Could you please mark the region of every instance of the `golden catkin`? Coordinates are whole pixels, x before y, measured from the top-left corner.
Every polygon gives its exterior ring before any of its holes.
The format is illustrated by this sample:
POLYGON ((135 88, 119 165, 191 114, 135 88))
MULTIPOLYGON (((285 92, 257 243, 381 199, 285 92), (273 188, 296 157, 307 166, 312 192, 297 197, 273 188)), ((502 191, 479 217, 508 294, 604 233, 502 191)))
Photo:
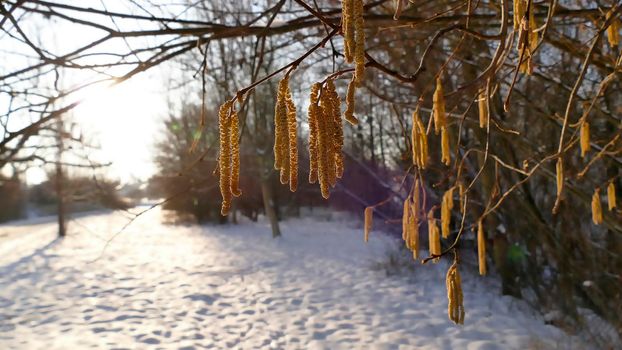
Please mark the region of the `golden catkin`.
POLYGON ((355 98, 356 84, 354 76, 347 87, 346 100, 346 109, 344 113, 344 119, 353 125, 357 125, 359 123, 358 119, 354 116, 355 108, 355 98))
POLYGON ((479 121, 479 127, 486 130, 488 121, 489 113, 488 98, 486 94, 486 88, 484 88, 480 90, 480 94, 478 99, 479 121))
POLYGON ((297 133, 296 110, 291 94, 289 86, 289 77, 287 74, 279 83, 276 106, 275 104, 275 142, 274 147, 275 165, 275 169, 280 171, 280 182, 283 184, 290 183, 290 191, 295 191, 297 187, 298 167, 297 133))
POLYGON ((584 120, 581 124, 580 129, 580 140, 581 156, 584 157, 590 149, 590 126, 588 122, 584 120))
POLYGON ((524 15, 525 7, 525 0, 514 0, 513 22, 513 26, 515 31, 519 29, 520 27, 521 22, 524 15))
POLYGON ((614 181, 610 182, 607 188, 608 208, 611 211, 615 208, 617 207, 616 198, 616 189, 614 183, 612 182, 614 181))
POLYGON ((449 133, 447 129, 447 127, 443 127, 441 131, 441 160, 445 165, 449 166, 451 162, 450 148, 449 133))
POLYGON ((442 82, 440 76, 436 80, 436 87, 433 96, 433 118, 434 124, 435 134, 438 134, 441 130, 447 126, 445 106, 444 93, 442 82))
POLYGON ((326 151, 328 152, 327 159, 328 180, 331 187, 335 186, 339 171, 339 167, 343 165, 341 159, 342 155, 341 150, 343 143, 343 134, 339 106, 340 102, 333 80, 329 79, 326 84, 326 89, 322 92, 321 101, 321 105, 324 111, 326 118, 325 125, 328 137, 326 151))
POLYGON ((428 149, 427 136, 422 122, 419 116, 418 110, 414 110, 412 118, 412 127, 411 138, 413 158, 413 164, 420 169, 425 169, 427 165, 428 159, 428 149))
POLYGON ((413 259, 418 260, 419 256, 419 243, 418 222, 417 217, 413 214, 413 210, 417 210, 411 205, 409 209, 410 210, 408 224, 408 248, 412 251, 413 255, 413 259))
POLYGON ((535 20, 535 12, 534 8, 535 6, 532 2, 532 5, 530 9, 528 18, 529 24, 529 32, 528 36, 529 40, 529 48, 530 56, 533 54, 538 45, 538 40, 539 38, 537 30, 537 24, 535 20))
MULTIPOLYGON (((611 23, 609 27, 607 28, 606 33, 609 44, 611 47, 615 47, 619 46, 620 40, 620 33, 619 35, 620 27, 620 20, 618 19, 614 19, 611 23)), ((607 13, 606 17, 608 21, 614 13, 614 9, 613 8, 607 13)))
POLYGON ((355 71, 353 79, 358 87, 361 85, 364 79, 365 69, 365 43, 364 20, 363 16, 364 8, 363 0, 342 0, 342 30, 344 38, 344 54, 347 63, 355 62, 355 71))
POLYGON ((365 76, 365 38, 363 13, 364 11, 363 0, 354 0, 353 3, 354 7, 353 12, 354 17, 355 43, 354 53, 355 69, 355 81, 357 86, 361 86, 365 76))
POLYGON ((403 203, 402 229, 402 237, 405 242, 407 247, 410 249, 410 247, 408 247, 409 241, 409 229, 410 207, 410 197, 408 197, 403 203))
POLYGON ((334 186, 336 178, 335 174, 334 153, 334 149, 333 118, 331 114, 332 110, 331 103, 329 96, 328 88, 327 87, 322 90, 320 98, 320 105, 322 112, 321 116, 320 131, 321 136, 320 141, 320 159, 321 163, 320 182, 321 185, 328 190, 330 187, 334 186))
MULTIPOLYGON (((519 57, 524 50, 523 59, 520 63, 519 68, 519 72, 531 75, 533 71, 532 56, 538 44, 538 40, 537 25, 535 19, 534 5, 532 4, 529 9, 529 13, 527 15, 527 21, 521 21, 519 36, 518 47, 519 57)), ((527 2, 523 0, 523 17, 525 12, 527 9, 527 2)))
POLYGON ((310 100, 308 111, 309 137, 309 155, 310 159, 309 182, 313 184, 313 183, 317 182, 318 176, 318 159, 319 147, 318 140, 319 136, 318 131, 318 121, 320 110, 318 105, 319 101, 319 94, 321 87, 321 83, 314 83, 311 89, 310 100))
POLYGON ((342 28, 344 39, 344 52, 345 58, 347 63, 353 63, 353 53, 355 46, 354 23, 353 14, 354 4, 354 0, 342 0, 342 28))
POLYGON ((325 150, 327 159, 326 168, 327 174, 326 172, 328 183, 332 189, 336 185, 337 175, 337 170, 335 160, 335 143, 334 120, 332 115, 331 115, 328 110, 324 113, 326 120, 325 119, 326 135, 327 137, 326 142, 326 146, 325 150))
POLYGON ((286 96, 287 114, 288 149, 289 171, 289 179, 290 191, 295 192, 297 188, 298 176, 298 160, 297 137, 297 132, 296 109, 290 92, 288 87, 286 96))
POLYGON ((482 220, 480 219, 478 222, 477 236, 478 252, 479 271, 480 275, 486 275, 487 271, 486 260, 486 238, 484 233, 482 220))
POLYGON ((336 178, 340 178, 343 176, 344 168, 344 161, 342 149, 344 144, 343 122, 342 120, 340 111, 341 101, 335 87, 333 79, 329 79, 327 82, 327 93, 328 103, 330 106, 330 111, 333 135, 333 155, 335 166, 335 174, 336 178))
POLYGON ((327 110, 323 104, 326 100, 320 101, 320 113, 318 119, 318 141, 319 145, 318 166, 318 176, 322 198, 328 199, 330 195, 329 172, 329 164, 330 160, 329 155, 332 144, 328 133, 327 126, 326 126, 328 117, 326 114, 327 110))
POLYGON ((592 220, 594 224, 599 225, 603 222, 603 217, 600 198, 600 188, 597 188, 594 193, 592 199, 591 205, 592 213, 592 220))
POLYGON ((446 277, 446 283, 448 299, 448 316, 450 320, 457 324, 463 324, 464 320, 465 312, 463 304, 463 294, 461 286, 461 278, 458 269, 458 265, 455 260, 448 270, 446 277))
POLYGON ((286 75, 279 83, 277 95, 277 101, 275 105, 275 118, 274 116, 275 132, 274 155, 275 161, 274 166, 275 170, 280 170, 282 175, 288 161, 288 148, 289 146, 287 124, 287 109, 286 94, 289 89, 288 84, 289 79, 286 75))
POLYGON ((419 220, 419 215, 421 204, 421 185, 419 179, 416 179, 415 182, 414 188, 413 201, 411 205, 412 214, 414 217, 418 224, 419 220))
POLYGON ((451 212, 454 204, 453 199, 453 187, 446 191, 442 197, 441 210, 441 230, 443 238, 448 238, 450 233, 451 212))
MULTIPOLYGON (((432 257, 432 255, 440 255, 441 251, 440 238, 439 230, 436 221, 434 217, 433 210, 430 210, 428 214, 428 229, 429 249, 429 253, 432 257)), ((437 258, 433 259, 434 263, 438 262, 441 258, 437 258)))
POLYGON ((231 114, 230 139, 232 162, 231 179, 230 190, 233 196, 238 197, 243 193, 239 187, 240 163, 240 156, 239 133, 239 119, 238 115, 236 111, 231 114))
POLYGON ((416 179, 414 187, 413 201, 409 206, 409 223, 408 221, 409 229, 409 234, 411 249, 415 260, 419 260, 419 250, 420 246, 419 241, 419 221, 420 199, 420 184, 419 179, 416 179))
POLYGON ((372 228, 373 211, 373 207, 366 207, 364 211, 364 241, 368 243, 369 237, 369 235, 372 228))
POLYGON ((460 210, 461 214, 464 214, 465 207, 464 206, 465 202, 464 204, 466 193, 466 189, 464 184, 461 180, 458 182, 459 196, 459 200, 460 210))
POLYGON ((556 181, 557 193, 557 197, 560 197, 562 194, 564 183, 563 165, 563 161, 561 157, 557 159, 556 166, 556 181))
POLYGON ((219 114, 219 146, 220 146, 218 159, 219 175, 219 185, 222 198, 221 215, 225 216, 228 214, 231 206, 231 149, 230 145, 231 143, 231 121, 230 114, 233 104, 233 100, 228 100, 220 107, 219 114))

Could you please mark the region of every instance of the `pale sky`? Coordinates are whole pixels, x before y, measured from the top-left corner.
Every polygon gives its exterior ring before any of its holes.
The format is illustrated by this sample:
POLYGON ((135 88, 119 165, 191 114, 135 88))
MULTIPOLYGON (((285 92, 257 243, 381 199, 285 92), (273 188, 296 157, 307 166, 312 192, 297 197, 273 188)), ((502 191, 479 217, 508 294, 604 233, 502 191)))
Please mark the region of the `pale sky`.
MULTIPOLYGON (((156 67, 111 88, 104 84, 78 92, 62 102, 63 106, 77 100, 83 102, 66 116, 79 124, 81 131, 90 144, 99 145, 99 150, 88 156, 96 161, 113 163, 105 175, 125 183, 136 179, 145 180, 154 174, 155 167, 152 161, 154 155, 153 148, 162 130, 162 119, 169 112, 166 77, 171 72, 162 67, 156 67)), ((57 55, 61 55, 100 37, 102 32, 53 18, 52 20, 33 20, 24 22, 23 29, 30 36, 45 44, 45 48, 57 55)), ((15 55, 7 55, 0 64, 0 73, 15 70, 28 65, 28 57, 34 56, 28 47, 5 36, 0 37, 4 53, 11 51, 20 53, 15 55)), ((82 72, 67 69, 62 74, 61 83, 64 90, 85 82, 100 79, 91 72, 82 72)), ((126 52, 128 47, 141 47, 149 38, 132 41, 112 40, 96 50, 112 52, 126 52)), ((46 180, 46 170, 34 166, 26 171, 26 181, 32 185, 46 180)), ((127 12, 136 8, 127 7, 125 2, 106 1, 107 9, 122 12, 127 12)), ((126 66, 108 70, 108 74, 120 76, 132 68, 126 66)), ((20 124, 28 120, 28 116, 24 115, 18 119, 12 118, 13 128, 19 128, 20 124)), ((101 7, 100 1, 85 1, 84 7, 101 7)), ((130 22, 123 24, 125 28, 134 29, 135 23, 130 22)), ((0 96, 0 103, 5 102, 6 96, 0 96)), ((44 80, 41 86, 51 83, 44 80)))

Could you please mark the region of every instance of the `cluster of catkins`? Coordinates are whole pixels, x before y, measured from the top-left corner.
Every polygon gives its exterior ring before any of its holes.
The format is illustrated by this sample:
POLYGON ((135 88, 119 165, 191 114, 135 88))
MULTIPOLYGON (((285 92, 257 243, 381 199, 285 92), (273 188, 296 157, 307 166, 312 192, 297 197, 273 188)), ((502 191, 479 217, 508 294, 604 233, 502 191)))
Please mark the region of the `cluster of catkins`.
MULTIPOLYGON (((440 76, 436 81, 436 88, 433 95, 433 108, 432 115, 434 126, 435 134, 441 134, 441 160, 445 165, 449 166, 451 161, 450 148, 450 139, 448 127, 443 88, 440 76)), ((428 164, 428 140, 426 130, 420 117, 418 109, 413 112, 412 121, 412 128, 411 139, 413 158, 413 164, 420 169, 425 169, 428 164)))
MULTIPOLYGON (((310 172, 309 179, 311 183, 319 182, 323 198, 329 198, 330 189, 343 174, 344 166, 342 150, 343 142, 343 125, 341 117, 341 101, 336 91, 333 77, 329 77, 324 83, 317 83, 313 85, 310 97, 309 117, 310 137, 309 141, 310 161, 310 172)), ((293 102, 289 86, 289 71, 279 83, 275 113, 274 168, 280 172, 280 180, 282 184, 289 183, 290 191, 296 191, 298 182, 298 159, 296 109, 293 102)), ((365 39, 363 14, 364 10, 363 0, 343 0, 342 5, 342 30, 346 62, 355 64, 354 73, 346 94, 346 109, 342 117, 355 126, 359 120, 354 116, 356 88, 362 85, 365 74, 365 39)), ((220 134, 220 148, 218 166, 220 174, 220 191, 223 199, 221 213, 226 216, 230 209, 232 196, 239 196, 241 192, 238 187, 239 177, 239 144, 238 117, 233 104, 237 98, 226 102, 221 106, 219 122, 220 134)))
MULTIPOLYGON (((592 220, 594 224, 598 225, 602 224, 603 220, 603 216, 600 195, 600 188, 596 188, 592 197, 591 207, 592 209, 592 220)), ((607 197, 608 207, 609 211, 613 211, 617 207, 616 198, 616 189, 612 180, 607 187, 607 197)))
POLYGON ((280 171, 280 181, 283 185, 289 183, 290 189, 293 193, 297 189, 298 173, 297 125, 296 116, 296 110, 289 87, 289 75, 286 75, 280 82, 278 87, 277 100, 275 107, 275 115, 274 119, 275 127, 274 158, 275 158, 274 169, 280 171))
POLYGON ((413 112, 412 121, 412 133, 411 140, 413 157, 413 161, 414 165, 420 169, 424 169, 427 167, 428 159, 428 143, 426 131, 417 109, 413 112))
POLYGON ((341 102, 336 90, 333 79, 328 79, 323 88, 321 83, 315 83, 312 87, 308 112, 309 134, 309 146, 310 162, 309 183, 319 182, 322 196, 326 199, 330 196, 330 188, 335 186, 337 179, 342 177, 344 170, 344 162, 342 150, 344 140, 343 131, 343 124, 341 116, 341 102))

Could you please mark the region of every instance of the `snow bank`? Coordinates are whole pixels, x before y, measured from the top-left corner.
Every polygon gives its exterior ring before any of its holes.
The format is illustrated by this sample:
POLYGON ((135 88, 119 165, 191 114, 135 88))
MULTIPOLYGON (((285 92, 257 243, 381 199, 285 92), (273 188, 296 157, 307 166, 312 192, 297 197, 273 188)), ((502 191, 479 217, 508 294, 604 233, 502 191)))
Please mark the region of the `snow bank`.
POLYGON ((106 240, 128 221, 119 213, 82 217, 72 224, 72 235, 63 240, 55 240, 53 222, 30 226, 0 225, 0 348, 17 349, 150 348, 331 349, 480 349, 571 348, 572 343, 563 333, 532 314, 517 300, 499 296, 482 278, 463 272, 466 318, 464 326, 456 326, 446 318, 445 263, 417 267, 414 274, 387 277, 384 272, 370 267, 385 262, 388 250, 395 249, 395 242, 374 233, 368 245, 363 243, 359 224, 344 222, 321 222, 311 219, 290 220, 282 224, 283 239, 272 240, 267 223, 247 223, 235 226, 167 226, 160 223, 160 212, 155 210, 138 219, 113 241, 101 255, 106 240))

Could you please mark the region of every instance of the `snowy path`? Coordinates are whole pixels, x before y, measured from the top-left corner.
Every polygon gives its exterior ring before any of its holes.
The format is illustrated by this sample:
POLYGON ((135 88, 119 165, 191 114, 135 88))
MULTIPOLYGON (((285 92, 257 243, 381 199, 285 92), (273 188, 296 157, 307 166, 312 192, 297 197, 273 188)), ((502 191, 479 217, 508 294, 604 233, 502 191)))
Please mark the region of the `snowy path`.
POLYGON ((445 263, 420 268, 411 276, 388 276, 371 266, 385 258, 391 242, 376 235, 367 245, 361 242, 362 231, 351 223, 322 223, 315 220, 293 220, 283 224, 284 239, 271 240, 266 224, 247 224, 236 226, 169 226, 160 224, 160 212, 155 211, 139 219, 114 241, 99 260, 88 263, 100 254, 104 238, 117 231, 127 221, 119 214, 104 214, 79 219, 71 230, 81 232, 62 241, 54 240, 54 223, 32 226, 0 226, 0 349, 166 348, 315 349, 527 349, 566 348, 570 345, 561 332, 524 311, 519 302, 488 291, 476 277, 464 274, 466 323, 462 328, 454 325, 446 319, 445 263))

